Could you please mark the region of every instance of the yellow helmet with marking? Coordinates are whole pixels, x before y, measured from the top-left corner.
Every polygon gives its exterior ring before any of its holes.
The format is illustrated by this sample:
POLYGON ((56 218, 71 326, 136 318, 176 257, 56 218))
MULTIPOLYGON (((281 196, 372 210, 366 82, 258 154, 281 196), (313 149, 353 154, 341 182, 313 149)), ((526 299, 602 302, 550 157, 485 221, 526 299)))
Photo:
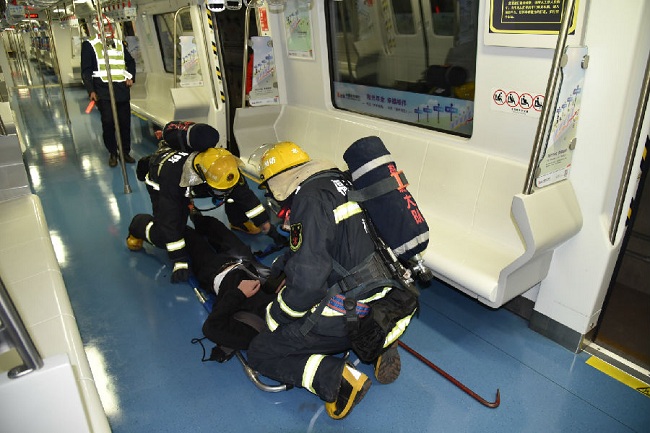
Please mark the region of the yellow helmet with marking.
POLYGON ((296 144, 292 142, 287 141, 277 143, 264 152, 260 160, 259 167, 259 172, 261 183, 260 187, 264 188, 269 179, 276 175, 294 167, 296 167, 310 161, 309 155, 296 144))
POLYGON ((240 174, 239 167, 240 163, 239 159, 224 148, 211 148, 199 153, 195 156, 193 164, 197 172, 207 183, 211 188, 219 190, 228 190, 234 187, 240 179, 240 174))

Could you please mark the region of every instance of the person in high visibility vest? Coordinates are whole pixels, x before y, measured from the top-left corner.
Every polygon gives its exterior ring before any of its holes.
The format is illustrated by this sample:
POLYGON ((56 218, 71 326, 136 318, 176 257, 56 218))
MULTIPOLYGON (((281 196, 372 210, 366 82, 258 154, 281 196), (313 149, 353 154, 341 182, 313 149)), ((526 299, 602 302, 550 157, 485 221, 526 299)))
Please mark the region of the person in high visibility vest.
POLYGON ((103 41, 98 33, 94 39, 84 41, 82 45, 81 58, 81 70, 82 80, 91 101, 95 101, 101 116, 103 142, 110 155, 108 161, 110 167, 116 167, 118 160, 118 148, 110 96, 108 73, 105 58, 105 52, 109 58, 111 82, 112 80, 124 160, 129 163, 134 163, 135 159, 130 155, 131 145, 130 129, 131 121, 130 96, 130 89, 135 81, 136 69, 136 63, 123 42, 116 38, 111 23, 106 23, 103 27, 108 50, 104 50, 103 41))

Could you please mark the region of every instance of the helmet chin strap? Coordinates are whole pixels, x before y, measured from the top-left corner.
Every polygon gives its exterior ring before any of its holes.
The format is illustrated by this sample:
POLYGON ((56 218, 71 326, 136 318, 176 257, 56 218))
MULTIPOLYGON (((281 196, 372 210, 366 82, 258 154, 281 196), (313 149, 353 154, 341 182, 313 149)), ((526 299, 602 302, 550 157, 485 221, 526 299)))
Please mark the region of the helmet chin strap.
MULTIPOLYGON (((216 194, 214 189, 208 186, 208 194, 211 196, 211 200, 214 206, 209 208, 204 209, 200 208, 195 205, 194 208, 201 212, 205 212, 216 209, 223 205, 226 202, 228 195, 226 192, 221 195, 216 194)), ((207 182, 204 183, 207 185, 207 182)))

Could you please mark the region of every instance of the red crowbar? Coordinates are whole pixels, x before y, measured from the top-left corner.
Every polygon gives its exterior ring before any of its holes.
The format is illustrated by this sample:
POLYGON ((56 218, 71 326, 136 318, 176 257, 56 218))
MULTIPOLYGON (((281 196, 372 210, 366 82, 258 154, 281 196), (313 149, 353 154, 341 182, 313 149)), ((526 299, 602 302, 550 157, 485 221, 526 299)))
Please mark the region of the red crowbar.
POLYGON ((497 408, 500 404, 500 391, 497 389, 495 402, 489 402, 477 394, 440 368, 401 341, 398 341, 399 345, 419 360, 440 374, 459 388, 482 404, 490 408, 497 408))

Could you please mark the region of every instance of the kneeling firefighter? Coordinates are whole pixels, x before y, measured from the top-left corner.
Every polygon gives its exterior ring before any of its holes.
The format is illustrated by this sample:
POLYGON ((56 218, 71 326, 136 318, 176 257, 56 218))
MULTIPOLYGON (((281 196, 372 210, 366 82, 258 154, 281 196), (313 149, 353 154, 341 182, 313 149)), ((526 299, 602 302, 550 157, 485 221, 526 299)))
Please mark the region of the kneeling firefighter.
MULTIPOLYGON (((254 207, 259 209, 251 219, 254 224, 259 226, 264 233, 276 232, 270 223, 268 213, 243 180, 239 168, 240 160, 225 149, 212 147, 202 151, 186 152, 164 146, 164 140, 156 153, 140 160, 138 164, 138 179, 145 182, 150 196, 153 214, 138 214, 132 219, 127 240, 127 247, 133 251, 142 249, 143 240, 167 250, 169 257, 174 264, 171 280, 174 283, 187 281, 189 277, 189 266, 184 234, 190 210, 192 197, 212 197, 214 202, 221 203, 228 199, 245 203, 250 206, 251 196, 255 199, 254 207)), ((218 132, 211 127, 204 130, 204 137, 211 138, 216 145, 218 132)))
POLYGON ((261 374, 280 382, 304 388, 324 399, 327 414, 334 419, 344 418, 363 397, 373 382, 338 354, 354 350, 361 360, 375 365, 375 378, 381 383, 390 383, 398 377, 401 365, 396 341, 404 331, 417 307, 417 295, 409 292, 395 279, 376 252, 377 246, 369 228, 369 222, 360 206, 347 198, 352 185, 347 175, 329 162, 313 160, 294 142, 281 142, 264 151, 260 163, 261 188, 266 188, 269 195, 281 205, 286 224, 290 227, 290 251, 284 263, 286 285, 267 309, 266 319, 268 330, 254 338, 247 353, 250 366, 261 374), (405 303, 399 302, 404 293, 409 300, 405 303), (382 321, 383 329, 377 327, 382 321))

